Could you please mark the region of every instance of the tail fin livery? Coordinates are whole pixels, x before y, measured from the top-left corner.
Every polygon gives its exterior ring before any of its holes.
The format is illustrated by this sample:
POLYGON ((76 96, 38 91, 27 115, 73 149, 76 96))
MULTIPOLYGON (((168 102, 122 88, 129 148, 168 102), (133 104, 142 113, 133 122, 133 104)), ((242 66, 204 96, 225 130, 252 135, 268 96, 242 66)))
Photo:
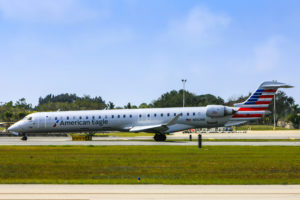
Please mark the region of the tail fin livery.
POLYGON ((251 94, 251 95, 246 101, 242 103, 234 104, 235 107, 239 107, 238 112, 231 118, 237 118, 235 119, 242 120, 240 119, 246 120, 257 119, 262 117, 269 112, 267 109, 273 98, 278 88, 289 88, 294 87, 289 85, 275 81, 266 81, 268 82, 263 82, 255 92, 251 94))

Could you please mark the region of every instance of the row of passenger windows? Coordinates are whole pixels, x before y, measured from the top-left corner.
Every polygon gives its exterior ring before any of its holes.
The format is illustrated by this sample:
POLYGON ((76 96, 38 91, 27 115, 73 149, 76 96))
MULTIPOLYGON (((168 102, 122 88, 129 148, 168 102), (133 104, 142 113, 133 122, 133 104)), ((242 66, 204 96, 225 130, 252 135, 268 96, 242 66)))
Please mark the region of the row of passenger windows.
MULTIPOLYGON (((125 115, 116 115, 116 118, 121 118, 121 117, 125 118, 128 116, 124 114, 125 115)), ((67 115, 66 119, 69 120, 72 118, 68 116, 67 115)), ((193 113, 191 113, 191 115, 195 116, 196 115, 194 111, 193 113)), ((82 116, 79 116, 78 120, 79 119, 84 119, 82 116)), ((92 116, 91 119, 93 119, 93 120, 97 118, 94 116, 92 116)), ((153 113, 154 118, 155 117, 159 116, 155 113, 154 115, 153 113)), ((168 116, 168 117, 172 114, 168 113, 165 115, 168 116)), ((190 116, 190 114, 190 113, 186 113, 186 116, 190 116)), ((142 114, 139 114, 139 118, 142 118, 142 114)), ((115 118, 115 115, 111 115, 111 118, 115 118)), ((165 114, 161 113, 160 116, 163 117, 164 115, 165 114)), ((152 116, 149 114, 145 115, 148 117, 152 116)), ((102 117, 100 116, 98 116, 98 119, 102 119, 102 117)), ((106 119, 108 118, 106 114, 104 118, 106 119)), ((132 118, 132 116, 130 113, 129 118, 132 118)), ((87 116, 84 118, 87 119, 89 119, 89 117, 87 116)), ((176 116, 176 113, 173 113, 173 116, 176 116)), ((74 115, 72 119, 76 119, 76 118, 74 115)), ((59 119, 57 118, 59 117, 55 117, 55 120, 59 119)), ((182 113, 181 114, 182 116, 182 113)))
MULTIPOLYGON (((172 115, 169 113, 167 113, 166 116, 168 116, 168 117, 172 115)), ((196 114, 194 111, 191 115, 195 116, 196 114)), ((154 115, 153 113, 154 118, 155 117, 159 116, 155 113, 154 115)), ((190 113, 186 113, 186 116, 190 116, 190 113)), ((160 116, 163 117, 164 115, 165 114, 161 113, 160 116)), ((149 114, 147 114, 147 118, 148 117, 152 116, 149 114)), ((174 113, 173 116, 176 116, 178 114, 174 113)), ((140 113, 139 117, 141 118, 142 116, 140 113)), ((180 115, 182 116, 184 114, 181 113, 180 115)))

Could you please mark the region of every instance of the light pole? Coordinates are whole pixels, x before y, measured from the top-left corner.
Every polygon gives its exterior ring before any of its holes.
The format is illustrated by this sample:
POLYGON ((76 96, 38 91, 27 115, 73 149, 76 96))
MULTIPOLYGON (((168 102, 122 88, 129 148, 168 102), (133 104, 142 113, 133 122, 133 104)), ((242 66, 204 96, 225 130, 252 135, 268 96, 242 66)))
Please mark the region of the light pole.
MULTIPOLYGON (((300 120, 299 118, 298 127, 296 128, 300 128, 300 120)), ((300 116, 300 113, 296 114, 299 116, 300 116)))
POLYGON ((182 79, 183 87, 183 108, 185 105, 185 84, 187 80, 188 79, 182 79))
POLYGON ((275 131, 276 127, 276 94, 274 94, 274 108, 273 112, 274 122, 274 128, 273 128, 275 131))

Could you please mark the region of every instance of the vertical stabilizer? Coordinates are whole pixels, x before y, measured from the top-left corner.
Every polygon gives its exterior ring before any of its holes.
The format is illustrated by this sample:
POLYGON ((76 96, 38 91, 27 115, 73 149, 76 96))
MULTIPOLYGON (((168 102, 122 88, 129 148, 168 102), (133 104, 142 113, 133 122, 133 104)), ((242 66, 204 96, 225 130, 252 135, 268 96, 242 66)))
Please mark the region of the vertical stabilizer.
POLYGON ((238 112, 231 118, 235 118, 240 120, 251 119, 257 119, 262 117, 266 114, 268 113, 267 109, 272 100, 273 99, 276 92, 279 88, 291 88, 292 86, 282 83, 275 81, 266 81, 268 82, 263 82, 256 91, 251 94, 251 95, 245 102, 241 103, 234 104, 235 107, 239 107, 238 112))

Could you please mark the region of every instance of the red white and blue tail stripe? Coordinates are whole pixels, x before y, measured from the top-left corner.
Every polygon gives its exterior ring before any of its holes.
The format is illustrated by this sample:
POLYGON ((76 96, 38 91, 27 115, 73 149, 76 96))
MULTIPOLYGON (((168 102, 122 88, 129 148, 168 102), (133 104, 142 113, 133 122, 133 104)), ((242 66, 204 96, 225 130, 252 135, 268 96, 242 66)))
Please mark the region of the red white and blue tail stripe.
POLYGON ((271 103, 278 88, 288 88, 292 87, 292 86, 274 81, 269 81, 261 84, 259 88, 253 93, 251 95, 245 102, 236 104, 233 106, 238 107, 238 112, 236 113, 232 116, 232 120, 236 120, 240 121, 241 120, 246 121, 259 119, 265 115, 270 113, 271 112, 267 111, 268 108, 270 103, 271 103))

